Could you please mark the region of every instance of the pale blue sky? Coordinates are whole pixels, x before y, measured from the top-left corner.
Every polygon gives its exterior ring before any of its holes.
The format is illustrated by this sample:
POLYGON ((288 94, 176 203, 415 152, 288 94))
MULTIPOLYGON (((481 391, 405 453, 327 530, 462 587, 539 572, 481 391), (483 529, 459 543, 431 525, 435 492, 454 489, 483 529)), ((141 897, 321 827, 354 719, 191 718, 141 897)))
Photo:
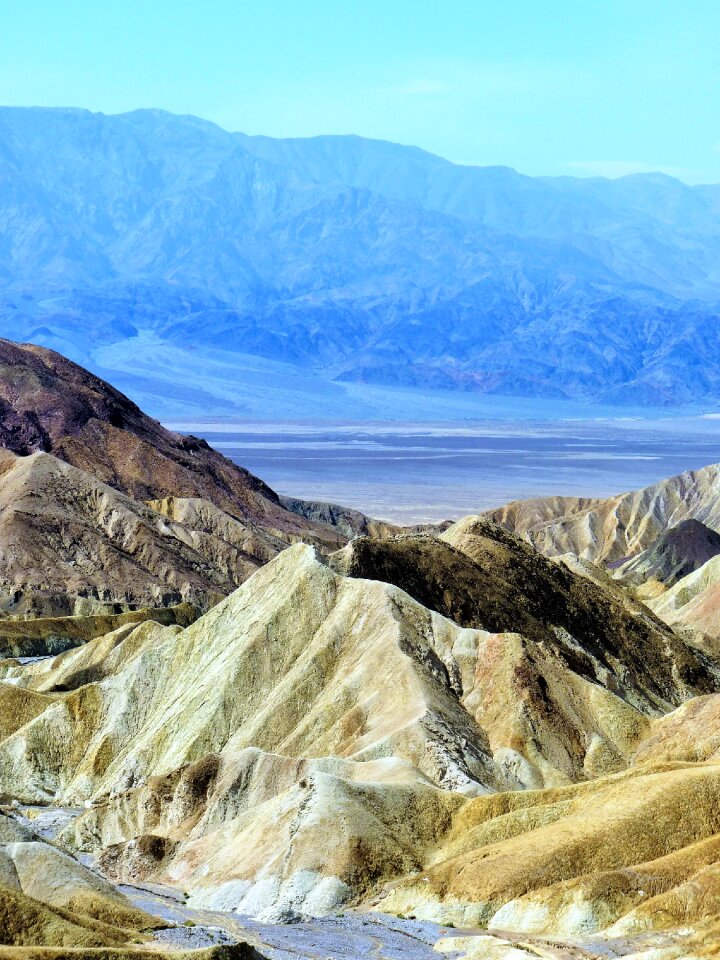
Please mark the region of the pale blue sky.
POLYGON ((0 103, 19 105, 72 105, 112 113, 144 106, 200 115, 232 130, 281 136, 351 133, 415 144, 459 162, 509 165, 529 174, 614 174, 659 168, 692 182, 720 181, 720 4, 715 0, 444 0, 122 0, 4 0, 0 25, 0 103))

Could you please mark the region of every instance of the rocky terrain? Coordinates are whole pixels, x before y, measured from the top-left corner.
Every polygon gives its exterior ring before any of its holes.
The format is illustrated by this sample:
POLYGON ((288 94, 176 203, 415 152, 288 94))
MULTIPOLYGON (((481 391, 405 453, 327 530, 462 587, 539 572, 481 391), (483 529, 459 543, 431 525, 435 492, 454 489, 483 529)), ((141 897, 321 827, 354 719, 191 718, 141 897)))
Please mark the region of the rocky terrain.
MULTIPOLYGON (((664 683, 662 658, 681 660, 681 642, 663 652, 671 633, 655 624, 658 648, 636 692, 615 667, 604 674, 606 684, 573 671, 551 647, 553 630, 535 638, 456 625, 385 582, 336 575, 308 545, 288 549, 202 618, 185 629, 145 623, 25 667, 6 661, 0 694, 7 714, 21 695, 31 704, 0 742, 0 790, 24 803, 62 803, 80 810, 59 836, 66 849, 92 854, 107 878, 138 884, 169 884, 188 893, 188 907, 250 914, 266 921, 343 911, 355 903, 462 927, 489 926, 491 931, 549 938, 664 936, 670 958, 677 926, 690 922, 706 939, 716 835, 716 738, 709 732, 720 694, 696 695, 717 681, 712 665, 687 646, 698 687, 677 686, 680 708, 641 688, 664 683)), ((618 617, 638 618, 631 606, 618 617)))
POLYGON ((0 943, 31 957, 185 956, 421 959, 438 954, 511 960, 527 957, 687 960, 720 955, 720 576, 714 466, 608 501, 526 501, 435 529, 401 531, 337 506, 283 502, 262 484, 202 445, 194 450, 204 467, 196 473, 183 441, 129 406, 126 419, 110 422, 128 401, 80 369, 45 351, 6 345, 0 486, 0 569, 6 591, 0 629, 0 907, 0 943), (94 452, 91 436, 113 441, 113 429, 125 439, 130 458, 94 452), (172 493, 161 460, 181 487, 172 493))
POLYGON ((639 586, 652 583, 670 587, 680 579, 700 568, 712 558, 720 554, 720 535, 696 519, 687 519, 669 528, 646 550, 632 557, 619 567, 615 575, 622 580, 639 586))
POLYGON ((104 612, 149 605, 164 606, 186 600, 206 608, 233 590, 239 583, 292 542, 305 540, 329 549, 342 545, 346 537, 329 523, 307 519, 287 509, 269 487, 195 438, 170 433, 110 386, 57 354, 32 346, 0 341, 0 523, 3 548, 0 560, 1 607, 9 612, 39 614, 104 612))
POLYGON ((669 478, 646 488, 605 499, 545 498, 516 501, 483 516, 518 535, 547 557, 563 559, 570 567, 608 587, 610 578, 627 587, 675 630, 690 630, 699 645, 716 651, 720 630, 720 566, 717 559, 720 525, 720 468, 717 464, 669 478))
POLYGON ((528 540, 536 549, 550 557, 570 556, 602 564, 619 564, 648 549, 671 528, 686 520, 698 520, 715 532, 720 528, 720 466, 715 464, 696 471, 690 471, 645 488, 604 499, 593 499, 570 497, 550 497, 516 501, 486 514, 488 518, 528 540))

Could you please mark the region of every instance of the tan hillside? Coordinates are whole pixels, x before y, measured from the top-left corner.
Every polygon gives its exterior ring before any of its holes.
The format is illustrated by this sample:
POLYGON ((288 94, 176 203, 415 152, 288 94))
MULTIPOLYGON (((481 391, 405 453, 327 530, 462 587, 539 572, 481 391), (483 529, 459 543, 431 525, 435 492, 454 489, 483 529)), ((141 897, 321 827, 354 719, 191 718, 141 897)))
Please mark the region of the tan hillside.
POLYGON ((229 593, 252 572, 286 545, 275 537, 236 521, 212 505, 193 501, 184 506, 161 504, 163 513, 135 501, 84 472, 44 452, 21 457, 0 450, 0 582, 9 612, 71 613, 92 611, 95 605, 114 606, 165 605, 188 601, 206 607, 229 593), (167 515, 168 511, 185 518, 186 523, 167 515))
POLYGON ((551 497, 516 501, 487 513, 487 517, 528 540, 541 552, 549 556, 559 556, 568 553, 581 558, 604 564, 627 559, 648 549, 665 531, 687 519, 699 520, 712 530, 720 530, 720 465, 713 465, 670 478, 646 488, 603 499, 588 499, 568 497, 551 497))
POLYGON ((720 761, 720 695, 711 695, 692 699, 668 715, 653 721, 634 758, 635 762, 642 763, 649 762, 682 761, 693 762, 720 761))
POLYGON ((153 941, 153 932, 170 926, 167 922, 133 906, 125 895, 93 869, 89 869, 56 844, 47 842, 17 820, 13 809, 0 810, 0 955, 22 960, 68 960, 147 960, 164 956, 169 960, 262 960, 262 954, 243 942, 214 948, 188 951, 153 941))
POLYGON ((0 813, 0 944, 15 946, 98 947, 121 946, 148 940, 146 932, 165 924, 137 909, 114 887, 66 853, 42 840, 7 814, 0 813))
MULTIPOLYGON (((0 950, 22 958, 190 956, 151 932, 163 923, 135 907, 113 883, 164 884, 184 893, 182 909, 280 921, 371 909, 477 928, 444 938, 443 950, 513 960, 530 955, 559 959, 620 956, 656 960, 720 956, 720 647, 718 468, 711 467, 609 500, 549 499, 514 503, 499 511, 437 528, 401 531, 335 505, 285 500, 197 440, 171 434, 106 384, 53 353, 0 341, 0 657, 0 871, 0 950), (20 804, 39 804, 37 834, 20 823, 20 804), (48 823, 64 827, 56 841, 42 839, 48 823)), ((240 943, 191 954, 198 959, 260 956, 240 943)), ((143 906, 163 901, 154 886, 136 895, 143 906)), ((281 955, 322 956, 297 942, 281 955)), ((371 936, 372 956, 384 956, 381 939, 371 936)))
POLYGON ((461 794, 439 789, 408 762, 392 758, 358 762, 335 758, 297 759, 248 748, 237 753, 223 752, 158 777, 86 812, 63 833, 63 842, 99 855, 99 865, 113 878, 173 883, 190 892, 189 906, 228 910, 269 919, 330 913, 348 900, 371 891, 377 883, 420 869, 464 801, 461 794))
MULTIPOLYGON (((143 777, 168 771, 215 751, 250 747, 296 756, 336 755, 360 760, 393 754, 411 759, 436 782, 478 790, 496 780, 483 733, 462 706, 456 656, 462 660, 465 648, 471 656, 480 637, 429 611, 389 585, 340 578, 318 559, 312 547, 299 545, 283 553, 187 630, 156 627, 143 644, 136 642, 137 630, 115 651, 123 665, 117 674, 73 692, 17 734, 29 745, 22 758, 10 741, 0 747, 0 784, 21 783, 28 799, 45 797, 47 789, 71 801, 121 790, 143 777)), ((92 658, 95 642, 55 658, 52 670, 61 672, 68 657, 77 669, 92 658)))
POLYGON ((439 917, 459 925, 487 924, 492 929, 582 938, 602 931, 608 936, 638 934, 651 930, 674 930, 714 918, 720 906, 716 877, 720 869, 719 818, 720 765, 671 764, 645 767, 583 785, 561 789, 498 795, 466 801, 430 864, 413 877, 398 882, 375 903, 379 909, 439 917))
MULTIPOLYGON (((187 626, 197 618, 199 610, 190 604, 182 603, 176 606, 157 608, 143 608, 118 614, 104 614, 81 616, 65 616, 10 619, 0 620, 0 657, 34 657, 54 654, 85 643, 122 627, 131 627, 146 621, 150 621, 165 625, 187 626)), ((41 599, 35 594, 36 601, 41 599)))
MULTIPOLYGON (((657 615, 670 625, 689 628, 700 632, 713 641, 720 640, 720 558, 713 558, 698 569, 680 580, 667 591, 647 601, 657 615)), ((710 643, 710 649, 717 649, 717 643, 710 643)))
MULTIPOLYGON (((424 607, 397 587, 379 581, 338 576, 309 546, 298 545, 283 552, 214 609, 186 629, 149 623, 119 629, 48 661, 10 669, 11 687, 0 687, 0 705, 26 692, 31 699, 26 721, 0 742, 0 791, 15 790, 23 801, 94 802, 65 832, 62 840, 97 855, 112 878, 175 883, 190 892, 192 904, 276 917, 287 914, 325 912, 426 867, 458 844, 477 844, 463 817, 489 791, 553 785, 561 798, 563 784, 589 798, 573 782, 625 770, 670 705, 651 693, 668 669, 658 651, 647 659, 646 676, 628 703, 607 685, 572 669, 546 638, 465 628, 424 607)), ((489 795, 486 803, 531 804, 555 793, 535 790, 489 795)), ((538 801, 539 820, 520 813, 524 832, 545 821, 549 800, 538 801)), ((670 641, 661 627, 652 642, 670 641)))

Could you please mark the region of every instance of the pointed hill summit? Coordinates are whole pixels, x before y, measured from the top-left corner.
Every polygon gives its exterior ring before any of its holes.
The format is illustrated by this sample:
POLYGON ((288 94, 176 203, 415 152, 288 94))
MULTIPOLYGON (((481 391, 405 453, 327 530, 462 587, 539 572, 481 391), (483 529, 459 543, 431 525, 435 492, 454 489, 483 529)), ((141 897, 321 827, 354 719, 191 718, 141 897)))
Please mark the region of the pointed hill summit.
POLYGON ((688 518, 667 530, 645 551, 629 559, 617 569, 616 576, 630 583, 643 584, 650 580, 655 581, 667 587, 700 568, 712 558, 720 554, 720 534, 697 519, 688 518))

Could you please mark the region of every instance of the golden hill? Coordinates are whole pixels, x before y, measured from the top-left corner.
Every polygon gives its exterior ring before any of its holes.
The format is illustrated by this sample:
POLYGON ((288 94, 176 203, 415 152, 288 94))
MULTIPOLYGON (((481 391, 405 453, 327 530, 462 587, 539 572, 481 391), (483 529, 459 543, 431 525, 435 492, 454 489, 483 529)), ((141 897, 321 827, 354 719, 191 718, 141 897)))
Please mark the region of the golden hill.
MULTIPOLYGON (((551 633, 529 636, 459 626, 387 582, 338 575, 307 545, 288 549, 202 618, 186 628, 149 623, 123 628, 39 664, 6 666, 0 704, 27 695, 27 710, 0 743, 0 789, 28 800, 93 804, 64 831, 62 842, 96 855, 104 870, 115 879, 170 882, 190 891, 190 904, 274 917, 331 911, 356 899, 385 910, 562 936, 606 931, 622 921, 631 933, 646 929, 643 885, 676 904, 655 925, 660 931, 678 928, 689 891, 712 861, 720 797, 720 777, 709 747, 694 743, 715 709, 694 720, 694 704, 715 703, 714 693, 677 707, 658 696, 678 640, 650 617, 644 628, 646 674, 625 700, 614 688, 626 638, 631 658, 633 632, 614 635, 616 663, 591 676, 573 669, 551 633), (653 887, 645 877, 660 860, 668 878, 653 887), (667 753, 666 740, 690 744, 679 757, 667 753), (624 880, 629 869, 640 872, 634 886, 624 880)), ((510 550, 515 539, 486 542, 491 528, 465 528, 466 549, 510 550)), ((635 602, 613 614, 627 632, 639 617, 635 602)), ((687 914, 698 925, 709 916, 700 899, 687 914)), ((438 549, 456 551, 459 563, 479 563, 440 540, 438 549)), ((696 673, 712 683, 712 670, 700 657, 696 673)), ((425 538, 389 542, 426 549, 425 538)), ((603 611, 602 603, 592 584, 592 609, 603 611)), ((681 699, 701 691, 685 686, 681 699)))
POLYGON ((549 556, 570 555, 603 564, 624 560, 647 549, 670 528, 687 519, 699 520, 712 530, 720 530, 720 465, 711 465, 701 469, 681 474, 645 488, 604 499, 565 497, 549 497, 516 501, 487 513, 487 517, 528 540, 541 552, 549 556))

